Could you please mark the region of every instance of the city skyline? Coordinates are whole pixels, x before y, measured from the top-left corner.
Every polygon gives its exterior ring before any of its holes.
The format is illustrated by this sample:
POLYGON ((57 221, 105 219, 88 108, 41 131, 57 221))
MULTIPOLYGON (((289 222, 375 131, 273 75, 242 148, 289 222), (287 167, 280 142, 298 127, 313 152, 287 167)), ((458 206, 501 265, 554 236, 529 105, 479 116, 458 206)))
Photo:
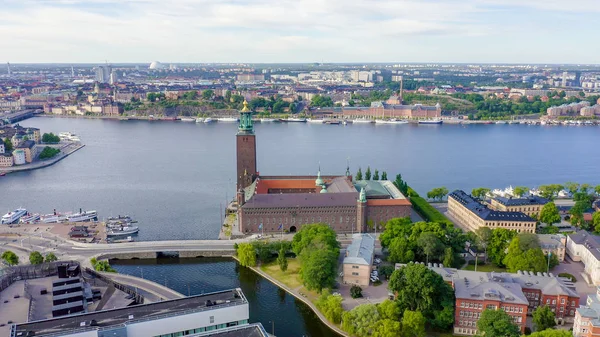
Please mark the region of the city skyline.
POLYGON ((188 0, 158 1, 154 0, 121 2, 112 0, 45 0, 3 1, 4 16, 0 31, 5 38, 0 63, 91 63, 150 62, 154 60, 169 63, 227 63, 382 62, 586 64, 595 63, 600 47, 588 42, 593 41, 593 31, 588 28, 600 10, 592 0, 549 1, 479 0, 379 1, 376 6, 365 0, 348 3, 338 0, 324 2, 313 0, 287 1, 253 1, 245 0, 223 3, 211 0, 199 2, 188 0))

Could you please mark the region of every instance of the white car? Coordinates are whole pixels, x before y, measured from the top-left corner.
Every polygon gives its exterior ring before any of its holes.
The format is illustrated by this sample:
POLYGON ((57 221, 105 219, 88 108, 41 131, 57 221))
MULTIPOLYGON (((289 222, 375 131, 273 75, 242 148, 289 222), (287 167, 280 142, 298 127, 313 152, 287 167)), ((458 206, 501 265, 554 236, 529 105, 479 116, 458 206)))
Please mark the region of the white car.
POLYGON ((375 282, 379 281, 379 278, 375 276, 371 276, 370 280, 371 282, 375 282))
POLYGON ((378 264, 382 262, 381 259, 377 258, 373 261, 377 264, 378 264))
POLYGON ((336 296, 340 296, 342 295, 338 292, 335 292, 331 295, 336 296))
POLYGON ((374 270, 371 272, 371 275, 376 276, 378 276, 378 271, 374 270))

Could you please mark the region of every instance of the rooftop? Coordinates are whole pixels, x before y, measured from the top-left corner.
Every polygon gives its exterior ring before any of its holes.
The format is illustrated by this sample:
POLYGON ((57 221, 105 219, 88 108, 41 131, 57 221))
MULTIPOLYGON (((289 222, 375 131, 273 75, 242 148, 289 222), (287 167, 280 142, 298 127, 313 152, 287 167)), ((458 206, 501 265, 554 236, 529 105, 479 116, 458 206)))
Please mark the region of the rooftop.
POLYGON ((371 265, 372 263, 375 241, 374 237, 369 234, 354 234, 352 243, 348 246, 346 252, 346 256, 343 261, 344 264, 352 264, 371 265))
POLYGON ((584 230, 582 230, 575 233, 568 235, 568 239, 572 241, 577 244, 584 245, 593 256, 598 260, 600 260, 600 236, 593 235, 584 230))
POLYGON ((41 336, 48 335, 69 330, 73 332, 78 331, 85 331, 128 324, 150 319, 157 319, 181 315, 191 312, 195 312, 235 305, 239 305, 248 303, 240 288, 223 291, 177 299, 116 309, 106 310, 38 321, 15 325, 13 336, 41 336))
POLYGON ((448 195, 451 197, 483 220, 490 221, 502 221, 525 222, 534 222, 536 221, 524 213, 518 212, 508 212, 492 210, 461 190, 456 190, 448 195))
POLYGON ((367 199, 406 199, 404 195, 389 181, 385 180, 361 180, 359 181, 355 181, 354 184, 356 191, 360 191, 363 187, 366 193, 367 199))
POLYGON ((245 325, 237 326, 216 330, 211 331, 203 334, 197 335, 199 337, 203 336, 220 337, 268 337, 269 335, 264 328, 261 323, 254 323, 245 325))
POLYGON ((552 249, 560 247, 564 248, 565 244, 561 241, 566 240, 566 237, 564 235, 560 234, 537 234, 538 240, 539 238, 540 245, 542 249, 552 249))
POLYGON ((549 200, 538 196, 533 196, 526 198, 517 198, 497 197, 493 198, 501 204, 507 206, 515 206, 538 205, 544 205, 549 202, 549 200))
POLYGON ((350 206, 356 206, 358 196, 358 192, 352 192, 350 193, 301 193, 279 194, 256 194, 247 201, 242 207, 243 209, 260 208, 272 208, 295 207, 327 207, 350 206))

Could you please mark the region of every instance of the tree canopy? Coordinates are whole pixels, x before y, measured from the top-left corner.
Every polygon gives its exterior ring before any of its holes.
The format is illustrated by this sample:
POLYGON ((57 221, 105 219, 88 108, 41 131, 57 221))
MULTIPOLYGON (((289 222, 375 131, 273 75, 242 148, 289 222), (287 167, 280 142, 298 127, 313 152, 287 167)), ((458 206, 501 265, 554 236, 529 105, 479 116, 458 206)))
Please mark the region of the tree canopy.
POLYGON ((17 255, 13 252, 9 250, 5 251, 4 251, 0 257, 10 266, 18 265, 19 263, 19 259, 17 255))
POLYGON ((312 97, 310 105, 314 107, 333 107, 334 105, 332 100, 331 97, 318 95, 316 95, 312 97))
POLYGON ((520 198, 525 195, 529 192, 529 188, 525 186, 517 186, 513 188, 513 193, 515 197, 520 198))
POLYGON ((240 265, 247 267, 252 267, 256 266, 256 251, 254 247, 251 243, 238 243, 237 253, 240 265))
POLYGON ((334 296, 326 289, 318 299, 316 303, 317 308, 321 311, 326 318, 336 324, 340 323, 342 315, 344 311, 342 306, 342 302, 343 298, 340 296, 334 296))
POLYGON ((35 265, 40 264, 44 262, 44 259, 41 253, 37 251, 32 251, 29 256, 29 260, 32 265, 35 265))
POLYGON ((356 175, 355 180, 358 181, 363 180, 363 176, 361 168, 359 167, 357 172, 356 175))
POLYGON ((547 268, 547 261, 540 247, 538 237, 534 234, 526 233, 522 233, 514 237, 510 243, 508 249, 508 251, 503 261, 504 265, 506 265, 508 271, 514 273, 520 270, 538 272, 545 272, 547 268))
POLYGON ((365 172, 365 180, 371 180, 372 175, 371 172, 370 166, 368 166, 366 171, 365 172))
POLYGON ((548 329, 554 328, 556 325, 555 314, 549 306, 544 305, 539 307, 534 310, 532 316, 536 331, 542 331, 548 329))
POLYGON ((306 247, 317 238, 320 238, 322 242, 339 254, 339 243, 336 237, 336 232, 326 224, 319 223, 317 224, 312 224, 304 225, 294 236, 292 242, 292 250, 296 255, 300 255, 303 249, 306 247))
POLYGON ((561 217, 558 209, 555 203, 553 202, 547 202, 542 208, 539 215, 539 220, 543 223, 550 225, 561 222, 561 217))
POLYGON ((513 323, 511 316, 507 314, 504 310, 497 310, 485 309, 481 314, 481 316, 477 322, 477 327, 480 334, 492 337, 500 336, 505 337, 519 337, 522 335, 519 327, 513 323))
POLYGON ((5 152, 8 153, 12 153, 12 152, 14 149, 13 145, 10 139, 9 138, 5 138, 3 142, 4 142, 5 152))
POLYGON ((60 142, 60 138, 56 135, 52 133, 44 133, 42 136, 42 142, 45 143, 50 143, 55 144, 60 142))
POLYGON ((349 311, 343 313, 342 318, 342 329, 343 329, 352 335, 359 337, 366 337, 371 336, 376 326, 380 319, 379 313, 375 304, 362 304, 349 311))
POLYGON ((437 200, 441 201, 449 192, 447 188, 445 187, 437 187, 439 188, 434 188, 430 191, 427 194, 427 198, 434 200, 437 200))
POLYGON ((498 266, 504 266, 504 259, 506 255, 505 251, 508 247, 510 242, 516 234, 516 232, 502 228, 494 228, 492 232, 488 247, 488 255, 491 261, 498 266))
POLYGON ((571 331, 559 329, 548 329, 541 331, 537 331, 528 336, 532 337, 572 337, 573 335, 571 331))
POLYGON ((57 256, 53 253, 51 252, 47 254, 46 254, 45 258, 45 262, 53 262, 58 260, 57 256))
POLYGON ((334 285, 337 271, 337 262, 339 254, 339 249, 333 249, 320 237, 316 237, 311 243, 302 250, 299 256, 301 265, 300 273, 300 277, 308 290, 317 290, 317 292, 321 292, 323 288, 329 288, 334 285))

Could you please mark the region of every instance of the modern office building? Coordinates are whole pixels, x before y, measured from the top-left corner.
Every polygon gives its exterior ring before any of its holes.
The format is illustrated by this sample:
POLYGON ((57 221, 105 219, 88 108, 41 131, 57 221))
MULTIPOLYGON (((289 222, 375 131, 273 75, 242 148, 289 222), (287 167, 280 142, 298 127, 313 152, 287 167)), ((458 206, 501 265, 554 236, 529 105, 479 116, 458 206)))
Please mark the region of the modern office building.
POLYGON ((492 210, 461 190, 456 190, 448 195, 448 212, 459 224, 463 228, 474 231, 482 227, 497 228, 504 228, 510 230, 514 230, 518 232, 535 233, 536 225, 536 221, 529 216, 521 212, 492 210))
POLYGON ((352 242, 346 249, 346 254, 343 260, 343 282, 347 284, 353 284, 361 286, 369 286, 370 278, 374 255, 375 242, 375 238, 369 234, 354 234, 352 242))
POLYGON ((550 201, 547 199, 536 196, 532 196, 525 198, 515 198, 499 197, 495 197, 491 199, 490 207, 495 210, 500 211, 521 212, 526 214, 530 216, 534 215, 539 214, 543 206, 550 201))
POLYGON ((266 336, 266 331, 257 325, 248 326, 249 314, 249 304, 240 288, 223 291, 171 300, 116 309, 100 311, 13 325, 10 337, 34 336, 73 337, 106 337, 110 336, 127 337, 155 337, 200 336, 214 335, 221 336, 266 336), (251 334, 241 334, 245 330, 251 334), (227 329, 234 332, 227 334, 227 329))

